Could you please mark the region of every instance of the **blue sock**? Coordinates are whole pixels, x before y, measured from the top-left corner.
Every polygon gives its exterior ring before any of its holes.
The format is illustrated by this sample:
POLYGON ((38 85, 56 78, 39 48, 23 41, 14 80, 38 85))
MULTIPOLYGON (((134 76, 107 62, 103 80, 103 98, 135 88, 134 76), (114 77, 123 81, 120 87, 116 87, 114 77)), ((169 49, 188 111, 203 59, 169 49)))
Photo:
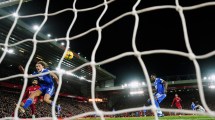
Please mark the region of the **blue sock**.
POLYGON ((33 99, 29 98, 28 98, 25 103, 23 107, 25 109, 29 107, 33 102, 33 99))
POLYGON ((54 102, 52 100, 51 105, 54 106, 54 102))
POLYGON ((157 100, 155 100, 155 104, 157 108, 160 108, 159 104, 157 100))
POLYGON ((53 103, 54 103, 52 100, 51 105, 52 106, 54 106, 56 111, 58 111, 57 106, 56 104, 55 107, 53 103))
MULTIPOLYGON (((52 100, 51 105, 52 106, 54 106, 54 102, 52 100)), ((58 105, 55 105, 55 109, 57 106, 58 105)))
POLYGON ((157 109, 157 112, 158 114, 162 114, 162 110, 161 112, 159 102, 158 100, 155 100, 155 104, 157 109))

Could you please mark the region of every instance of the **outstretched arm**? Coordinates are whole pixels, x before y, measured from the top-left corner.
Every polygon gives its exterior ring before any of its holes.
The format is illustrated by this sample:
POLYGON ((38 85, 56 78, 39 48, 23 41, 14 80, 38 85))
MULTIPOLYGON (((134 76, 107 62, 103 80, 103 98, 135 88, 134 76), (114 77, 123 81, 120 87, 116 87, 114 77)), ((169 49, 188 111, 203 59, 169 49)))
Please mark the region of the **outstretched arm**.
POLYGON ((24 74, 24 69, 22 65, 18 65, 20 66, 18 67, 21 73, 24 74))
POLYGON ((51 72, 50 73, 50 74, 57 83, 58 85, 59 80, 57 75, 55 73, 51 72))
POLYGON ((164 79, 163 82, 165 89, 165 93, 167 93, 168 85, 168 84, 164 79))

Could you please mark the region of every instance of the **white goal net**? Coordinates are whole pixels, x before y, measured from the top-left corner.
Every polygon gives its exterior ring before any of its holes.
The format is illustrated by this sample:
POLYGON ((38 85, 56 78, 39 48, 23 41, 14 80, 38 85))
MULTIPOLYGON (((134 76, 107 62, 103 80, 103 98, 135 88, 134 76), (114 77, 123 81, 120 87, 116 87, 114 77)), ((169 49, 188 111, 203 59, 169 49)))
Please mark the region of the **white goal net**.
MULTIPOLYGON (((214 50, 208 53, 201 55, 197 55, 193 52, 189 38, 189 33, 184 12, 209 7, 215 7, 215 2, 204 2, 187 6, 183 6, 180 4, 180 0, 175 0, 173 5, 160 5, 140 8, 139 4, 144 1, 136 0, 132 6, 129 11, 125 12, 118 16, 108 21, 102 20, 109 9, 109 6, 113 4, 119 0, 107 0, 101 1, 97 4, 93 6, 84 8, 79 8, 79 0, 75 0, 71 2, 70 8, 66 8, 53 12, 49 12, 49 7, 53 0, 46 0, 45 8, 42 13, 38 13, 25 15, 21 15, 20 10, 24 6, 25 2, 24 0, 20 0, 14 12, 0 16, 0 20, 13 17, 13 22, 5 38, 4 39, 4 43, 0 43, 0 46, 4 49, 1 55, 0 59, 0 63, 3 61, 9 49, 10 48, 28 42, 32 42, 33 47, 29 58, 26 64, 24 74, 20 74, 14 75, 7 77, 0 78, 0 81, 4 81, 13 78, 22 77, 24 78, 24 82, 21 94, 19 98, 18 105, 20 105, 23 96, 28 83, 28 78, 32 78, 36 76, 32 76, 28 75, 28 70, 37 50, 37 45, 56 41, 56 39, 59 41, 66 41, 65 51, 62 55, 57 66, 61 69, 61 66, 67 51, 69 50, 71 41, 75 40, 87 35, 92 32, 97 32, 97 39, 92 52, 90 60, 79 67, 72 68, 66 72, 68 72, 72 73, 83 68, 87 66, 91 66, 92 70, 91 91, 92 104, 95 111, 79 114, 66 119, 75 119, 90 115, 94 115, 95 114, 101 118, 99 119, 105 120, 105 115, 109 115, 122 114, 120 113, 139 111, 144 109, 153 111, 155 116, 154 117, 156 120, 159 119, 156 113, 155 103, 152 102, 152 105, 144 107, 139 107, 120 110, 112 111, 103 111, 100 109, 98 107, 95 100, 96 77, 97 73, 96 70, 96 66, 106 64, 128 56, 135 56, 141 66, 144 75, 146 79, 146 83, 148 87, 149 95, 151 100, 154 101, 154 99, 150 80, 147 68, 142 57, 146 55, 157 54, 168 54, 175 55, 188 58, 194 65, 196 74, 197 82, 199 93, 201 100, 203 106, 207 112, 201 112, 189 110, 182 110, 165 108, 161 108, 162 111, 167 112, 174 112, 192 114, 197 114, 210 116, 215 117, 215 113, 208 106, 205 99, 200 68, 198 60, 206 59, 215 55, 215 51, 214 50), (169 9, 178 13, 183 31, 183 36, 181 40, 185 42, 187 52, 180 51, 176 50, 162 49, 148 50, 138 50, 137 43, 136 43, 139 25, 140 25, 140 15, 147 13, 150 14, 151 10, 152 11, 166 10, 164 9, 169 9), (96 61, 96 54, 103 39, 103 31, 107 29, 114 24, 129 16, 135 20, 127 24, 133 24, 133 30, 130 42, 131 48, 132 46, 132 51, 126 51, 117 55, 101 61, 96 61), (70 26, 67 26, 67 30, 64 37, 54 38, 48 38, 44 40, 41 40, 37 37, 50 17, 56 16, 66 13, 64 12, 70 12, 74 17, 66 18, 71 20, 70 26), (14 43, 10 41, 11 36, 19 20, 25 19, 29 18, 34 19, 34 17, 42 17, 41 24, 37 26, 37 28, 32 37, 14 43), (78 21, 79 15, 82 13, 95 10, 100 10, 99 16, 94 22, 94 27, 86 30, 79 30, 82 32, 74 35, 73 29, 78 21)), ((58 74, 59 78, 59 83, 55 94, 54 101, 55 105, 61 88, 63 86, 62 81, 62 76, 67 73, 64 72, 52 71, 58 74)), ((46 118, 35 118, 38 119, 58 119, 55 113, 55 109, 56 108, 52 107, 52 117, 46 118)), ((19 119, 18 116, 18 107, 16 107, 15 112, 15 119, 19 119)), ((122 39, 114 42, 120 42, 120 45, 124 44, 122 39)), ((8 117, 7 117, 1 119, 12 119, 14 118, 8 117)), ((25 4, 31 4, 31 0, 29 2, 25 4)), ((5 4, 1 3, 0 6, 5 4)), ((125 6, 118 6, 121 7, 127 7, 125 6)), ((121 29, 127 29, 126 27, 121 29)), ((85 49, 84 47, 79 49, 85 49)), ((91 43, 90 39, 88 42, 91 43)), ((64 4, 62 0, 62 4, 64 4)), ((86 21, 88 20, 86 17, 86 21)))

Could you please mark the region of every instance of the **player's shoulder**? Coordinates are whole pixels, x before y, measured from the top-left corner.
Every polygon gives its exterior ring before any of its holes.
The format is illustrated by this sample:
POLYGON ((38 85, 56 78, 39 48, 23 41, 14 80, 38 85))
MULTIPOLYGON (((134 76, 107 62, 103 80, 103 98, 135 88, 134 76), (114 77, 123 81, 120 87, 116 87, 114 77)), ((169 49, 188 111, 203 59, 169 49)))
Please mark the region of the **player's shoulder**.
POLYGON ((31 74, 34 75, 39 74, 37 73, 39 72, 35 71, 31 74))
POLYGON ((33 89, 33 86, 30 86, 26 89, 30 91, 33 89))
POLYGON ((49 70, 50 69, 47 68, 43 69, 43 72, 48 72, 49 70))
POLYGON ((39 88, 41 87, 38 85, 34 87, 39 88))
POLYGON ((156 77, 156 82, 160 82, 163 83, 165 81, 163 79, 158 77, 157 79, 156 77))

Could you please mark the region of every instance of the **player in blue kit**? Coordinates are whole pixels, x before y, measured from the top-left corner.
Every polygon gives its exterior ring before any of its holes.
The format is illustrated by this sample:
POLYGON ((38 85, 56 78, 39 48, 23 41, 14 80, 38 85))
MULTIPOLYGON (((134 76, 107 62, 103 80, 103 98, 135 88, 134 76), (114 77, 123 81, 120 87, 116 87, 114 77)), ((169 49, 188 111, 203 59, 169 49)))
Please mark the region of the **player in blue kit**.
MULTIPOLYGON (((195 110, 195 106, 196 106, 194 102, 192 102, 191 104, 191 108, 194 112, 195 110)), ((193 113, 193 115, 194 115, 194 114, 193 113)))
MULTIPOLYGON (((26 108, 28 108, 32 103, 35 97, 42 95, 44 95, 44 101, 49 104, 52 105, 53 105, 53 101, 50 99, 51 97, 54 93, 55 92, 54 83, 53 79, 58 83, 59 80, 57 75, 55 73, 51 72, 49 74, 45 74, 45 75, 38 76, 38 80, 40 87, 41 88, 32 93, 26 101, 24 105, 24 106, 19 108, 21 112, 23 112, 24 113, 26 108)), ((48 64, 43 61, 38 61, 36 64, 36 70, 38 70, 34 72, 33 75, 36 75, 37 74, 49 72, 48 68, 47 70, 48 64)), ((24 72, 24 68, 21 66, 19 66, 19 70, 20 69, 23 74, 24 72)), ((56 112, 58 111, 57 106, 55 106, 56 108, 56 112)))
MULTIPOLYGON (((168 85, 167 82, 160 78, 157 78, 156 74, 151 74, 150 78, 152 82, 153 80, 155 89, 153 89, 154 91, 155 104, 157 108, 157 113, 158 117, 163 117, 164 115, 160 109, 160 104, 164 99, 165 98, 166 98, 167 89, 168 85)), ((150 102, 150 99, 147 101, 150 102)))

